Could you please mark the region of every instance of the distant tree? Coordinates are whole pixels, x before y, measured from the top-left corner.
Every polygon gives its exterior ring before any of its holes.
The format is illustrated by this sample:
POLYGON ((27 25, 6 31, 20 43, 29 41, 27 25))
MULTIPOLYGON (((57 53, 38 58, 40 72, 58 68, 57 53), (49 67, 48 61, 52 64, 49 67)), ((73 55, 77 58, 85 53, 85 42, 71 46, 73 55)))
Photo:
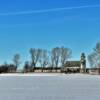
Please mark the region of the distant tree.
POLYGON ((96 65, 96 54, 97 53, 93 52, 92 53, 88 55, 88 59, 90 66, 91 67, 95 67, 96 65))
POLYGON ((97 43, 95 48, 94 48, 92 53, 88 55, 88 60, 90 64, 91 67, 96 67, 100 68, 100 43, 97 43))
POLYGON ((30 72, 32 72, 32 68, 29 63, 30 62, 26 61, 24 67, 24 71, 25 73, 30 72))
POLYGON ((30 49, 31 59, 31 66, 34 67, 35 70, 35 68, 37 64, 37 62, 38 64, 41 56, 41 49, 30 48, 32 49, 30 49))
POLYGON ((8 72, 11 73, 15 73, 16 71, 16 66, 13 64, 9 64, 8 67, 8 72))
POLYGON ((100 43, 99 41, 96 45, 96 47, 94 49, 95 52, 99 54, 100 52, 100 43))
POLYGON ((8 64, 3 64, 5 65, 1 65, 0 68, 0 73, 8 73, 8 64))
POLYGON ((13 58, 14 66, 15 64, 16 68, 18 68, 21 62, 20 61, 20 54, 15 54, 13 58))
POLYGON ((54 48, 53 48, 51 52, 51 55, 52 67, 55 67, 57 69, 59 65, 60 55, 60 48, 58 47, 54 48))
POLYGON ((71 57, 71 53, 72 53, 70 49, 68 48, 62 47, 60 48, 61 60, 61 66, 63 67, 67 60, 71 57))
POLYGON ((40 62, 40 64, 43 72, 43 69, 47 66, 49 62, 48 51, 43 49, 41 49, 41 53, 40 62))
POLYGON ((50 55, 51 57, 50 66, 53 70, 53 68, 55 64, 54 63, 54 59, 55 59, 53 50, 52 50, 50 55))

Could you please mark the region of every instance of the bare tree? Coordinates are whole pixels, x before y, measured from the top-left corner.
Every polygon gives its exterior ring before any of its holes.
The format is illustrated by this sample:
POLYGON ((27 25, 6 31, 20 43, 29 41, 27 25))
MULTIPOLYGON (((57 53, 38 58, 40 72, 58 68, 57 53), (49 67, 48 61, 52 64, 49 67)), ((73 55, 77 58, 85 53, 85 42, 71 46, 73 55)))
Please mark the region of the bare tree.
POLYGON ((30 48, 32 49, 30 49, 31 59, 31 66, 35 68, 37 64, 38 63, 41 56, 41 49, 30 48))
POLYGON ((97 43, 95 48, 94 48, 92 53, 89 55, 88 56, 88 60, 90 64, 91 67, 96 67, 100 68, 100 43, 97 43))
POLYGON ((72 53, 70 49, 68 48, 62 47, 60 48, 61 60, 61 66, 63 67, 67 60, 71 57, 71 53, 72 53))
POLYGON ((96 47, 94 49, 95 52, 100 53, 100 43, 99 41, 96 45, 96 47))
POLYGON ((48 57, 49 59, 47 50, 41 49, 41 53, 40 64, 43 72, 43 68, 44 68, 48 65, 49 61, 48 57))
POLYGON ((54 65, 54 59, 55 59, 53 50, 52 49, 50 56, 51 54, 51 66, 53 69, 54 65))
POLYGON ((55 67, 57 69, 59 64, 60 56, 60 48, 58 47, 54 48, 53 47, 51 55, 52 67, 55 67))
POLYGON ((27 73, 28 72, 32 72, 32 69, 29 63, 29 61, 26 61, 25 63, 23 72, 27 73))
POLYGON ((92 53, 88 55, 88 59, 90 66, 90 67, 94 67, 96 63, 95 59, 96 61, 95 57, 95 53, 93 51, 92 53))
POLYGON ((20 54, 15 54, 13 58, 13 61, 16 67, 17 69, 18 67, 19 66, 21 62, 20 61, 20 54))

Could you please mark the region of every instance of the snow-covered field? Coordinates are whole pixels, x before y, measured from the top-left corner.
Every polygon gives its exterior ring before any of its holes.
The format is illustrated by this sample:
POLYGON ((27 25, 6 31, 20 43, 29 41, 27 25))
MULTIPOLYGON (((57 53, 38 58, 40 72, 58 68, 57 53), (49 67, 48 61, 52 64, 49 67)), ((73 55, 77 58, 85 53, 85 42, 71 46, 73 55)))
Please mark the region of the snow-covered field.
POLYGON ((74 74, 65 75, 63 74, 23 74, 16 74, 10 75, 12 74, 8 74, 4 75, 0 75, 0 100, 100 100, 100 76, 99 76, 93 75, 95 76, 90 75, 74 74))

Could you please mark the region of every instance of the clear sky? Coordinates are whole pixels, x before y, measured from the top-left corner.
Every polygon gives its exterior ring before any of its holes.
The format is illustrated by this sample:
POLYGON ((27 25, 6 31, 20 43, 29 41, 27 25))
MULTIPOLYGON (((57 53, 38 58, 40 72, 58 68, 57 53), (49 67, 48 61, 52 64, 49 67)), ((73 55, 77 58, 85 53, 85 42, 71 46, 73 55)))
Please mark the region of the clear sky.
POLYGON ((32 48, 39 48, 37 47, 44 48, 50 50, 50 48, 52 48, 56 46, 63 46, 71 48, 73 53, 72 55, 72 59, 79 59, 80 55, 81 52, 85 52, 87 54, 92 51, 92 49, 95 45, 96 42, 100 41, 100 0, 1 0, 0 3, 0 63, 4 63, 6 61, 8 62, 12 60, 13 55, 16 53, 20 53, 22 57, 23 62, 24 61, 29 59, 29 49, 32 48))

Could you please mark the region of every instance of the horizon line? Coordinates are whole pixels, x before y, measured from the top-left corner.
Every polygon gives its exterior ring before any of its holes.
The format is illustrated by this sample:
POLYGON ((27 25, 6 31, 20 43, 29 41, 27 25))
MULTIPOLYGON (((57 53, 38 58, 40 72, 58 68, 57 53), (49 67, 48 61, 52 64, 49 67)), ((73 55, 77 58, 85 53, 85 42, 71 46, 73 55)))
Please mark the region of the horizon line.
POLYGON ((24 11, 16 12, 10 12, 4 13, 0 13, 0 16, 10 16, 21 15, 34 14, 38 14, 52 12, 56 12, 66 10, 80 9, 87 8, 95 8, 100 7, 100 5, 87 5, 83 6, 78 6, 70 7, 56 8, 49 9, 37 10, 24 11))

